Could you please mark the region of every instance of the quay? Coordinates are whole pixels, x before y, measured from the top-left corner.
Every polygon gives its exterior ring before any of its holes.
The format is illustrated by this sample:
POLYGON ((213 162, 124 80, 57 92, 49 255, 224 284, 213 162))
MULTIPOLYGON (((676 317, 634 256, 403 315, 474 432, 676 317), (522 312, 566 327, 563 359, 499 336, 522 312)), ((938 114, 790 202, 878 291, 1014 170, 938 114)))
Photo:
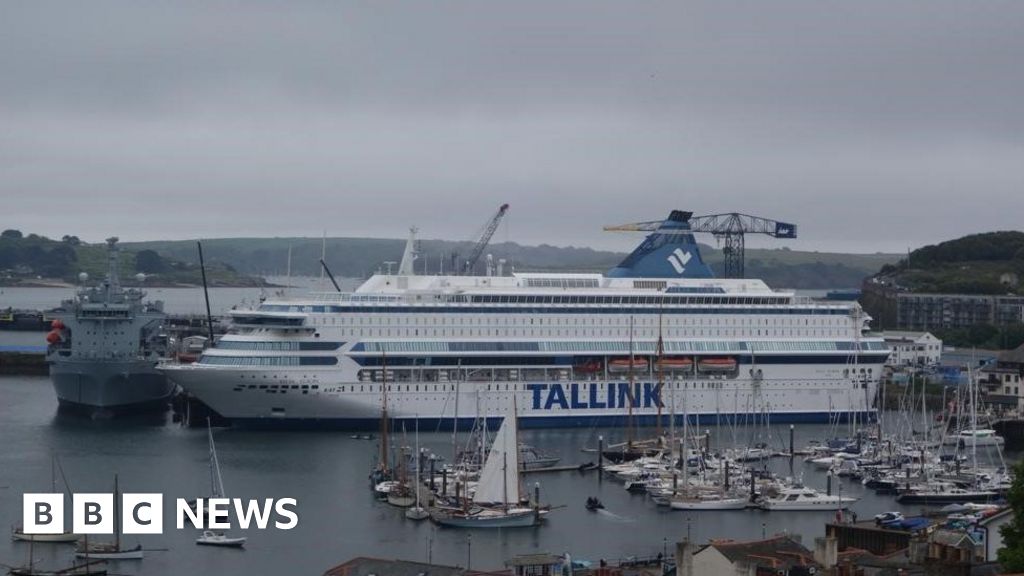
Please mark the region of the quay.
POLYGON ((46 375, 48 370, 45 358, 46 346, 0 346, 0 375, 46 375))

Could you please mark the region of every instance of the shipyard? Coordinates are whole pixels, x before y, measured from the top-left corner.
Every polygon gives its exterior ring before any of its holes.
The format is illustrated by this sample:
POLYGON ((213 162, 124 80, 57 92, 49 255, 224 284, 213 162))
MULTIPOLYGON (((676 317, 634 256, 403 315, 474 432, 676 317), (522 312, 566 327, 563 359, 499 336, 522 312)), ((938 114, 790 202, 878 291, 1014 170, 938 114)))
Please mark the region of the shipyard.
POLYGON ((926 8, 902 0, 730 2, 330 2, 159 4, 107 0, 86 4, 0 1, 0 167, 0 526, 0 576, 322 575, 327 576, 976 576, 1024 574, 1024 237, 1020 138, 1024 4, 936 0, 926 8))

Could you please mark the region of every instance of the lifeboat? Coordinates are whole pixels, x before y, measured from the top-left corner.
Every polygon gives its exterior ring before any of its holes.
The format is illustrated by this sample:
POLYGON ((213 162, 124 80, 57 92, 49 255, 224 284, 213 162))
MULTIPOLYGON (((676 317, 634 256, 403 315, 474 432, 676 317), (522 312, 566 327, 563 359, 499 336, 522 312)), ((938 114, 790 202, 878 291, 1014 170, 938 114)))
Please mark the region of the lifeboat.
POLYGON ((737 368, 738 364, 734 358, 720 357, 717 358, 714 357, 710 358, 703 358, 698 361, 698 367, 703 372, 726 372, 733 371, 737 368))
POLYGON ((666 357, 656 362, 656 367, 668 371, 688 371, 692 370, 693 364, 693 360, 688 357, 666 357))
POLYGON ((46 336, 46 340, 49 344, 54 345, 60 342, 62 338, 60 331, 55 329, 50 331, 46 336))
POLYGON ((632 361, 628 358, 622 358, 609 361, 608 366, 609 371, 614 372, 643 371, 647 369, 649 364, 646 359, 638 358, 633 358, 632 361))
POLYGON ((596 373, 602 371, 602 365, 601 361, 594 360, 596 361, 590 361, 575 365, 574 368, 575 371, 581 373, 596 373))
POLYGON ((65 327, 64 323, 59 319, 54 319, 51 323, 51 328, 56 331, 64 329, 65 327))

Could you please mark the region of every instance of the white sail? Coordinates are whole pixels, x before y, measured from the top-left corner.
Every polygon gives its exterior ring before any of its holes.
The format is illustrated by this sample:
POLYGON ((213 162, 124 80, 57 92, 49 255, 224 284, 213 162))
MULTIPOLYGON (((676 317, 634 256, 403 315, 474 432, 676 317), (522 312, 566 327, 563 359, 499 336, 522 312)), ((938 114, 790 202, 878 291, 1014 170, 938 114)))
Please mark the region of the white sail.
POLYGON ((479 503, 517 504, 519 500, 519 456, 517 436, 517 424, 515 416, 506 416, 503 421, 489 452, 474 496, 474 502, 479 503))

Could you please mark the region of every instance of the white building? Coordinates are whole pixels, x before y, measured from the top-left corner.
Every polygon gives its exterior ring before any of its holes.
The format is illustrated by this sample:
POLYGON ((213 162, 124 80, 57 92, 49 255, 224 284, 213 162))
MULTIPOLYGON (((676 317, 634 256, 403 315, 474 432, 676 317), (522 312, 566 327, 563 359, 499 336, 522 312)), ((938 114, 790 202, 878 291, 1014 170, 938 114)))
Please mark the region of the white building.
POLYGON ((889 331, 884 331, 881 335, 891 351, 887 364, 891 366, 919 366, 936 365, 940 363, 942 352, 942 341, 929 332, 889 331))
POLYGON ((1003 537, 1002 528, 1013 520, 1013 508, 1005 508, 993 515, 978 521, 978 527, 980 543, 978 547, 978 555, 986 562, 994 562, 998 559, 999 551, 1003 546, 1003 537))

